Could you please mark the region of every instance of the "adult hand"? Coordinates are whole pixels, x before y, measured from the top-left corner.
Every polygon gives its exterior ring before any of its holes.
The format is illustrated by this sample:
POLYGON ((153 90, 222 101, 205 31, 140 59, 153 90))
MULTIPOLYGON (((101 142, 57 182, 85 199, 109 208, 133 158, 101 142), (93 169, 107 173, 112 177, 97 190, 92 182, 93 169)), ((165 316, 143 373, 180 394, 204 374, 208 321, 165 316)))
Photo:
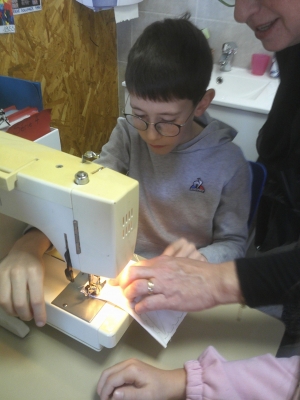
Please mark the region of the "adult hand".
POLYGON ((193 242, 188 242, 185 238, 181 238, 176 241, 172 243, 166 248, 162 254, 163 255, 171 256, 176 257, 180 257, 189 258, 202 261, 207 262, 207 261, 206 257, 201 254, 197 249, 193 242))
POLYGON ((97 388, 97 392, 101 400, 115 400, 119 399, 126 400, 170 400, 168 399, 178 400, 185 399, 186 373, 184 369, 180 369, 169 371, 158 369, 135 359, 131 359, 115 365, 103 372, 99 380, 97 388))
POLYGON ((133 303, 135 303, 135 310, 138 314, 154 310, 166 309, 189 312, 190 311, 199 311, 213 307, 219 304, 226 304, 239 302, 242 297, 236 271, 234 262, 230 262, 219 264, 210 264, 187 258, 160 256, 154 259, 141 261, 124 270, 118 277, 118 282, 124 291, 124 295, 133 303), (152 294, 148 294, 148 280, 154 284, 152 294))
POLYGON ((18 240, 4 260, 0 264, 0 305, 9 315, 16 316, 25 321, 28 321, 34 318, 37 326, 43 326, 46 322, 46 312, 44 298, 43 285, 44 271, 42 257, 44 253, 50 246, 50 242, 44 234, 36 229, 32 229, 18 240))

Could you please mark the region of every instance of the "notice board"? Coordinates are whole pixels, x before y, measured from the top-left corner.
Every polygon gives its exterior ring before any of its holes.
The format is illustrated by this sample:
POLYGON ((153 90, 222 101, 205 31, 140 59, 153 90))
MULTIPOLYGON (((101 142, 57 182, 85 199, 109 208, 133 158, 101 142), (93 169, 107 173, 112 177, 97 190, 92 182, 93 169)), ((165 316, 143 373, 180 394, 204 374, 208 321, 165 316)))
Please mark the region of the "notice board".
POLYGON ((0 71, 1 75, 41 82, 44 108, 52 108, 52 126, 59 129, 63 151, 79 156, 88 150, 100 151, 102 145, 106 143, 118 117, 117 53, 116 44, 116 26, 113 9, 95 13, 77 2, 72 0, 44 0, 42 4, 42 11, 19 15, 15 16, 16 33, 0 35, 1 60, 0 71))

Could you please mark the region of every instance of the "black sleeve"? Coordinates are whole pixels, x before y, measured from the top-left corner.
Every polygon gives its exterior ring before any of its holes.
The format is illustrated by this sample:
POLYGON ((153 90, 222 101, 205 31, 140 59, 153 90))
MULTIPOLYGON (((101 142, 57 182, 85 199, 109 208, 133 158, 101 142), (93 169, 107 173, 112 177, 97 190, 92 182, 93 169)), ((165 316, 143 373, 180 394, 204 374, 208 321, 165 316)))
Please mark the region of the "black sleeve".
POLYGON ((256 307, 265 305, 282 304, 293 286, 300 281, 300 249, 296 249, 290 251, 261 257, 240 259, 236 260, 236 267, 241 289, 247 305, 251 307, 256 307))

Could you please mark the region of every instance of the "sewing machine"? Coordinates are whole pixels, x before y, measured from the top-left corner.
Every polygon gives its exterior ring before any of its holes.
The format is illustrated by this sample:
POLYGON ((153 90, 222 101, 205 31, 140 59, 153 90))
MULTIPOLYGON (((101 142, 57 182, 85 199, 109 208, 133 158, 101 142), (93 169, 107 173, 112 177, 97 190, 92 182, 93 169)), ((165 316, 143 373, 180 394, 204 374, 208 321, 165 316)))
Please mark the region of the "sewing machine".
MULTIPOLYGON (((124 311, 109 303, 94 299, 89 295, 100 290, 106 279, 116 277, 133 257, 137 233, 138 211, 138 184, 135 180, 92 162, 82 163, 82 159, 48 147, 0 131, 0 213, 7 218, 22 221, 43 231, 48 237, 60 256, 45 256, 46 271, 44 288, 47 314, 47 323, 92 348, 99 351, 103 347, 111 347, 115 346, 131 322, 131 317, 124 311)), ((1 222, 0 229, 0 239, 7 236, 7 227, 1 222)), ((18 225, 19 235, 23 228, 18 225)))

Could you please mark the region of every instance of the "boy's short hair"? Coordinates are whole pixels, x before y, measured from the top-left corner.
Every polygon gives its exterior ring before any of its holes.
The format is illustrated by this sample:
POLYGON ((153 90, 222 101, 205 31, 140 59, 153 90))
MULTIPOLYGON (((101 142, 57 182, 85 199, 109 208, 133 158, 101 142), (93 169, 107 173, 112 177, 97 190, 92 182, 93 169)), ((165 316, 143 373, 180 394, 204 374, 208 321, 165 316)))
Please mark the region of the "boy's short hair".
POLYGON ((145 99, 156 101, 168 101, 176 99, 190 99, 196 105, 205 93, 210 80, 213 63, 211 51, 207 40, 201 31, 189 21, 190 14, 186 13, 180 18, 157 21, 146 27, 131 49, 128 56, 128 62, 125 75, 126 85, 129 93, 145 99))

